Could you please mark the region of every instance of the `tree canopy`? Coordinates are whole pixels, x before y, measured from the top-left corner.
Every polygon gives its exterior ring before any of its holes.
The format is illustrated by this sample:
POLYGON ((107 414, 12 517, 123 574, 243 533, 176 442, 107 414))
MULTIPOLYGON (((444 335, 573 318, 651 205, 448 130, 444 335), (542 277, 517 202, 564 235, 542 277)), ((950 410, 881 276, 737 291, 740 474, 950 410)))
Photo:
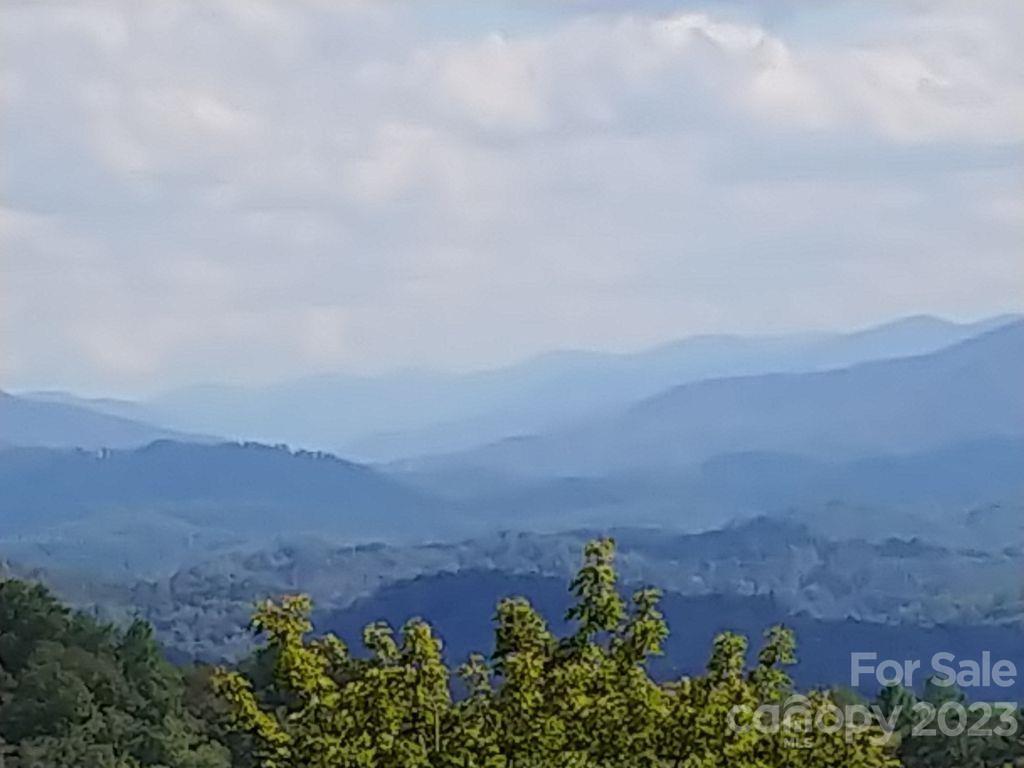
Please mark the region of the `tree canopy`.
POLYGON ((184 679, 181 672, 165 660, 149 625, 138 620, 121 632, 81 614, 73 614, 41 586, 10 580, 0 582, 0 750, 6 749, 5 765, 15 768, 139 768, 149 766, 168 768, 225 768, 231 764, 228 749, 205 735, 203 725, 183 706, 184 679))
POLYGON ((765 768, 882 768, 898 765, 892 743, 875 723, 833 729, 803 727, 828 718, 832 703, 827 692, 814 692, 785 714, 789 727, 774 730, 753 727, 761 704, 784 705, 794 691, 786 667, 795 661, 795 640, 783 626, 770 629, 752 667, 747 665, 747 639, 727 632, 716 639, 704 675, 658 685, 646 668, 669 631, 658 609, 659 591, 641 588, 626 602, 619 594, 611 539, 587 544, 583 565, 570 587, 577 601, 567 614, 576 629, 565 637, 555 637, 544 618, 524 598, 506 598, 497 605, 492 656, 475 655, 457 670, 466 695, 453 699, 439 639, 427 623, 413 618, 397 634, 383 623, 369 626, 362 637, 366 654, 356 654, 333 635, 309 640, 311 603, 301 595, 263 604, 254 615, 254 628, 265 634, 273 671, 271 688, 262 690, 238 670, 222 670, 214 677, 217 690, 229 702, 234 726, 254 736, 255 755, 265 768, 326 768, 330 766, 453 766, 491 768, 638 766, 765 768))

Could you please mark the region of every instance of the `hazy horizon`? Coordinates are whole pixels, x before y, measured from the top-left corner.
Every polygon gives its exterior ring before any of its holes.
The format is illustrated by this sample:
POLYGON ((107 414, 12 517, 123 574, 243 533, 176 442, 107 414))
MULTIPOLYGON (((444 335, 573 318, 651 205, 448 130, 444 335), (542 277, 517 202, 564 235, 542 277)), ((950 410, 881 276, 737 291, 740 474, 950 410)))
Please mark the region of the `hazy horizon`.
POLYGON ((169 387, 155 382, 132 391, 81 388, 53 383, 35 387, 11 387, 0 381, 0 391, 16 395, 70 395, 83 398, 143 400, 183 390, 211 387, 250 388, 257 389, 292 383, 299 381, 350 377, 370 380, 407 375, 417 375, 442 377, 492 373, 541 361, 562 355, 628 356, 642 354, 675 344, 713 338, 762 339, 805 336, 850 335, 874 330, 907 321, 926 320, 965 326, 989 322, 1005 321, 1010 322, 1024 318, 1024 306, 1018 310, 963 317, 954 317, 929 314, 902 315, 851 327, 819 327, 771 331, 722 331, 673 336, 629 348, 560 348, 542 349, 525 356, 515 356, 502 361, 466 367, 448 367, 424 365, 398 365, 377 369, 349 369, 343 368, 290 375, 285 371, 264 380, 199 379, 169 387))

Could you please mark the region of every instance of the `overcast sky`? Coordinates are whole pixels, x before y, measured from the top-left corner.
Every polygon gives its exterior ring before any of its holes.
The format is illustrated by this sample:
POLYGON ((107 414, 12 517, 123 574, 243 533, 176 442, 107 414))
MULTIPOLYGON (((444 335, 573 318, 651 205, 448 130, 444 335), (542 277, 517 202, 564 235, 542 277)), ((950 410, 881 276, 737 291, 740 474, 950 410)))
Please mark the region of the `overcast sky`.
POLYGON ((91 393, 141 393, 198 381, 260 382, 331 370, 371 371, 409 365, 454 368, 484 367, 553 348, 629 349, 694 333, 852 327, 920 311, 967 319, 1024 307, 1024 2, 664 2, 561 0, 503 2, 178 0, 3 0, 0 22, 0 192, 0 388, 70 387, 91 393))

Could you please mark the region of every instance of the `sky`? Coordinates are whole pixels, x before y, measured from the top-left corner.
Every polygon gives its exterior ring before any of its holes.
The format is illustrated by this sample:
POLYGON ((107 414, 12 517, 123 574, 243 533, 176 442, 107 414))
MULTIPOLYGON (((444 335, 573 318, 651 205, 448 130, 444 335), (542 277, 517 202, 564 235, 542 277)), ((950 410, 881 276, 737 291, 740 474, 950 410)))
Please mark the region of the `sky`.
POLYGON ((633 0, 437 0, 4 0, 0 6, 0 388, 67 388, 90 394, 146 394, 194 382, 260 383, 331 371, 373 372, 408 366, 454 369, 485 368, 555 348, 632 349, 701 332, 756 333, 858 327, 916 312, 970 319, 1024 308, 1024 4, 1018 0, 831 2, 756 0, 697 3, 633 0))

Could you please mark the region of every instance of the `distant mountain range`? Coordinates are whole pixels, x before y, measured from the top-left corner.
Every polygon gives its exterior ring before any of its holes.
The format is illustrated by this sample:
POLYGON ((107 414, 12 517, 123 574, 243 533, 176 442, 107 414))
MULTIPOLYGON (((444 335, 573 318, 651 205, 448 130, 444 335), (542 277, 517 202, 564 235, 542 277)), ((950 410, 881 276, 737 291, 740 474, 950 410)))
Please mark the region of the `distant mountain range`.
MULTIPOLYGON (((583 526, 646 525, 674 531, 694 531, 721 526, 730 520, 765 514, 797 517, 830 531, 869 538, 931 534, 940 540, 989 541, 996 535, 980 518, 969 537, 957 517, 963 510, 1024 503, 1024 440, 991 440, 898 457, 880 456, 837 464, 784 454, 738 454, 715 457, 691 471, 512 481, 476 475, 393 476, 327 455, 249 444, 198 444, 163 442, 125 451, 27 448, 0 449, 0 552, 26 562, 75 564, 86 569, 142 573, 181 565, 214 549, 267 542, 277 537, 309 533, 328 540, 355 542, 444 540, 487 534, 502 529, 554 531, 583 526)), ((1013 538, 1012 517, 999 523, 1005 537, 1013 538)))
POLYGON ((95 449, 140 447, 157 440, 171 439, 192 442, 208 442, 213 438, 195 433, 181 432, 156 426, 139 420, 106 412, 112 401, 86 401, 44 393, 26 396, 16 396, 0 391, 0 446, 95 449))
POLYGON ((846 368, 812 373, 779 373, 706 380, 680 385, 628 407, 536 436, 506 439, 484 448, 402 464, 403 469, 423 473, 456 472, 535 477, 597 477, 626 472, 677 471, 725 454, 757 452, 791 454, 819 461, 844 461, 933 450, 970 440, 1024 439, 1024 321, 1016 321, 929 354, 863 363, 846 368))
MULTIPOLYGON (((628 356, 623 370, 679 369, 664 361, 692 359, 694 345, 736 361, 739 347, 781 350, 808 367, 879 351, 931 344, 970 332, 976 335, 926 354, 883 359, 825 371, 756 374, 686 383, 531 437, 510 438, 475 449, 371 467, 327 455, 254 444, 203 442, 210 439, 168 432, 138 420, 146 405, 107 400, 81 401, 60 392, 0 399, 0 504, 4 528, 0 544, 32 561, 53 561, 56 551, 80 561, 138 568, 174 565, 173 556, 108 557, 116 540, 135 553, 149 552, 150 541, 175 542, 184 559, 222 545, 308 531, 329 539, 404 541, 483 535, 501 528, 548 531, 625 522, 689 531, 718 527, 732 519, 767 514, 815 515, 815 510, 857 509, 851 520, 872 520, 877 531, 910 534, 926 525, 942 529, 951 514, 995 504, 1014 507, 1024 496, 1024 321, 1002 318, 971 327, 918 319, 837 338, 688 342, 686 352, 628 356)), ((574 403, 577 389, 563 385, 560 402, 574 403)), ((861 536, 872 536, 867 524, 847 526, 861 536)), ((608 370, 609 356, 587 370, 608 370)), ((549 360, 548 371, 568 369, 549 360)))
POLYGON ((476 414, 464 412, 421 428, 382 431, 347 442, 346 453, 375 462, 482 445, 500 438, 528 435, 577 422, 631 404, 682 384, 713 378, 775 372, 804 372, 843 368, 860 362, 894 358, 934 351, 1015 321, 1016 316, 1000 316, 969 324, 956 324, 933 317, 916 316, 861 331, 752 337, 721 335, 697 336, 636 353, 618 354, 566 352, 544 355, 514 366, 452 383, 465 393, 454 392, 461 402, 475 403, 483 389, 486 409, 476 414))
MULTIPOLYGON (((1024 480, 1024 321, 1005 318, 965 327, 919 318, 858 334, 761 340, 703 339, 633 356, 559 356, 445 385, 446 398, 463 386, 476 393, 473 408, 529 379, 522 402, 577 404, 626 396, 628 380, 655 382, 731 366, 815 366, 938 344, 939 350, 799 373, 767 373, 685 382, 564 424, 560 420, 533 436, 510 438, 470 450, 370 466, 319 453, 253 443, 227 443, 147 424, 148 405, 110 400, 80 400, 66 393, 0 394, 0 554, 29 564, 66 565, 104 574, 163 573, 222 553, 266 547, 277 538, 308 534, 330 542, 411 542, 485 536, 502 529, 549 532, 592 526, 643 525, 670 532, 695 532, 766 514, 804 523, 823 535, 880 541, 891 535, 990 547, 993 541, 1021 541, 1024 480), (588 377, 613 384, 588 388, 588 377)), ((381 411, 408 383, 383 389, 381 411)))
POLYGON ((8 444, 95 447, 131 447, 170 435, 167 430, 331 451, 361 461, 383 462, 400 458, 464 450, 506 438, 547 432, 622 409, 677 386, 709 379, 771 373, 801 373, 843 368, 863 362, 926 354, 1014 322, 1019 316, 1001 316, 963 325, 927 316, 915 316, 858 332, 797 334, 773 336, 698 336, 635 353, 555 352, 496 370, 459 374, 409 370, 372 377, 337 375, 302 379, 266 387, 198 386, 175 391, 147 401, 78 398, 68 392, 28 392, 21 398, 55 406, 66 406, 137 422, 134 426, 121 421, 94 426, 92 433, 78 429, 59 435, 46 426, 46 410, 34 417, 43 421, 35 433, 29 420, 16 433, 0 422, 0 442, 8 444))

